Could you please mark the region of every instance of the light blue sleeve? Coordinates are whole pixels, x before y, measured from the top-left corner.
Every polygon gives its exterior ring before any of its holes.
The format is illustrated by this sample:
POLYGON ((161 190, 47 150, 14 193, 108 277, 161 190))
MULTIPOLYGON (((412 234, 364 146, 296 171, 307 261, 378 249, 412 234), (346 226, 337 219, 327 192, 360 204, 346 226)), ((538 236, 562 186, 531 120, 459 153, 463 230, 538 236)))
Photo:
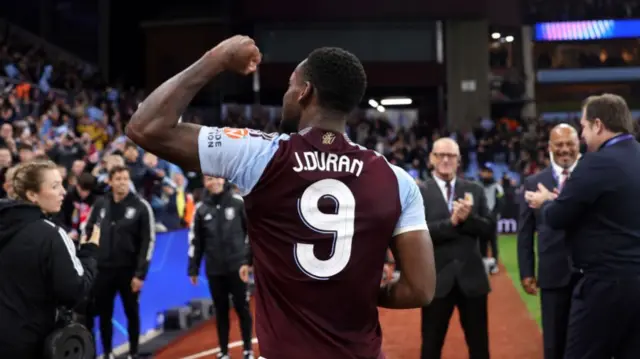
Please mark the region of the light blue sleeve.
POLYGON ((243 196, 249 194, 260 178, 264 170, 278 149, 281 141, 290 139, 288 135, 268 134, 260 131, 241 128, 224 128, 203 126, 199 134, 198 147, 201 169, 204 175, 222 177, 239 187, 243 196))
POLYGON ((396 225, 393 236, 412 231, 424 230, 428 231, 423 200, 421 193, 414 179, 403 169, 394 165, 390 165, 395 174, 398 181, 399 192, 401 207, 401 214, 396 225))

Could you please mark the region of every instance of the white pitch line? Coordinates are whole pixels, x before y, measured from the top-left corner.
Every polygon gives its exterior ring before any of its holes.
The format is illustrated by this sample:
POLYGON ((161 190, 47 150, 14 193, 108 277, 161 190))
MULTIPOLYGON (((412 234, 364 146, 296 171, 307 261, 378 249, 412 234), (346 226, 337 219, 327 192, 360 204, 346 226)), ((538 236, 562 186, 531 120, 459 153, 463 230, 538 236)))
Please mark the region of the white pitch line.
MULTIPOLYGON (((221 348, 217 347, 212 349, 206 350, 186 357, 180 358, 183 359, 198 359, 206 356, 218 354, 221 348)), ((243 345, 243 341, 239 340, 241 341, 236 341, 229 343, 228 348, 230 349, 242 346, 243 345)), ((257 338, 253 338, 251 342, 253 343, 251 344, 257 344, 258 342, 257 338)))

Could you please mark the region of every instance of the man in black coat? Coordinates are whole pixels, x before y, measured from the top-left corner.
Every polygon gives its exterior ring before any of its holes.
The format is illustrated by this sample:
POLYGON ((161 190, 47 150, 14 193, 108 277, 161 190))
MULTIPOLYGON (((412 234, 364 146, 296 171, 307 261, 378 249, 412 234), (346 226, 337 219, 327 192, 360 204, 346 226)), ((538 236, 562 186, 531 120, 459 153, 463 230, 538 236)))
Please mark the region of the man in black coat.
MULTIPOLYGON (((562 359, 564 355, 572 289, 574 281, 572 278, 569 249, 566 243, 564 231, 551 229, 544 221, 539 210, 530 208, 527 202, 523 200, 520 204, 520 211, 518 235, 518 258, 521 282, 524 291, 530 295, 537 295, 539 288, 542 316, 544 359, 562 359), (538 274, 535 273, 536 259, 534 245, 534 238, 537 232, 538 274)), ((551 166, 525 179, 524 186, 525 191, 535 191, 540 183, 547 188, 560 189, 576 167, 580 153, 578 132, 568 124, 560 124, 550 132, 549 149, 551 156, 551 166)))
POLYGON ((492 228, 484 191, 479 184, 455 177, 461 156, 456 142, 449 138, 443 138, 435 142, 429 159, 434 166, 433 177, 425 182, 425 187, 421 190, 425 205, 426 218, 433 241, 437 275, 436 293, 432 303, 422 309, 422 359, 435 359, 440 358, 450 319, 455 306, 460 312, 463 328, 467 342, 471 359, 489 359, 487 297, 491 289, 480 249, 479 240, 484 235, 489 235, 492 228))
POLYGON ((616 95, 590 96, 585 102, 581 119, 582 135, 589 152, 584 155, 558 195, 540 184, 538 190, 525 192, 525 197, 532 208, 541 208, 543 221, 552 229, 565 230, 574 266, 582 276, 573 288, 565 354, 564 359, 614 358, 619 359, 640 358, 640 239, 640 222, 637 209, 640 202, 640 145, 633 136, 633 118, 624 99, 616 95))

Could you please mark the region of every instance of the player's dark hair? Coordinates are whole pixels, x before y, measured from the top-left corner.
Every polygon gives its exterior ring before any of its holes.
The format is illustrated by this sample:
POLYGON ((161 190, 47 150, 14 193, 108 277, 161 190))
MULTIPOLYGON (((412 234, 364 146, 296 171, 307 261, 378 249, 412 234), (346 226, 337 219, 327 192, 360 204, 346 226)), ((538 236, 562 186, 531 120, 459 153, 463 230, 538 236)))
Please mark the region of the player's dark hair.
POLYGON ((325 109, 343 113, 349 113, 356 109, 364 96, 367 84, 366 74, 360 61, 355 55, 341 48, 329 47, 323 47, 310 52, 302 71, 305 79, 311 83, 316 93, 319 106, 325 109))
POLYGON ((111 168, 108 174, 108 178, 111 179, 117 174, 123 172, 131 173, 128 167, 124 166, 115 166, 111 168))
POLYGON ((605 128, 614 133, 634 133, 634 121, 630 110, 624 98, 614 94, 603 93, 605 94, 595 96, 591 96, 586 99, 583 104, 585 119, 591 123, 596 119, 600 119, 605 128))

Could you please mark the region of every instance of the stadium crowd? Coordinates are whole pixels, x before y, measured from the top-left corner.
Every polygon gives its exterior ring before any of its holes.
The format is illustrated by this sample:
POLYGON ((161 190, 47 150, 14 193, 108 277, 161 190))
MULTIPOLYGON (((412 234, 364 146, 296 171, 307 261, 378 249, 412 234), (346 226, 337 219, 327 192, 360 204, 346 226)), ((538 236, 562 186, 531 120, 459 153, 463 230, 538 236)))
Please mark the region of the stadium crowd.
MULTIPOLYGON (((53 60, 40 50, 4 41, 0 51, 0 65, 4 72, 0 82, 0 179, 4 186, 0 194, 6 197, 10 167, 37 157, 52 159, 60 166, 68 192, 59 220, 75 238, 95 198, 105 192, 106 173, 109 168, 124 163, 130 168, 135 189, 152 205, 160 231, 184 228, 192 220, 194 204, 201 197, 202 179, 196 173, 185 173, 179 168, 139 149, 123 135, 124 126, 145 94, 135 89, 123 90, 121 86, 110 87, 101 81, 98 74, 89 72, 82 66, 53 60)), ((551 125, 540 120, 479 119, 472 131, 453 133, 431 128, 420 119, 409 128, 396 128, 381 115, 375 118, 367 117, 363 113, 353 119, 348 128, 348 134, 355 141, 386 156, 391 162, 405 168, 419 183, 431 175, 428 154, 434 141, 443 136, 453 136, 460 145, 462 161, 461 174, 476 179, 478 169, 486 164, 499 164, 504 170, 495 172, 506 191, 518 185, 520 176, 534 173, 548 165, 547 136, 551 125)), ((279 115, 269 117, 266 110, 253 106, 248 117, 240 104, 226 106, 221 122, 210 124, 234 127, 247 127, 275 133, 279 115)), ((183 121, 201 123, 206 114, 194 109, 183 115, 183 121)))

